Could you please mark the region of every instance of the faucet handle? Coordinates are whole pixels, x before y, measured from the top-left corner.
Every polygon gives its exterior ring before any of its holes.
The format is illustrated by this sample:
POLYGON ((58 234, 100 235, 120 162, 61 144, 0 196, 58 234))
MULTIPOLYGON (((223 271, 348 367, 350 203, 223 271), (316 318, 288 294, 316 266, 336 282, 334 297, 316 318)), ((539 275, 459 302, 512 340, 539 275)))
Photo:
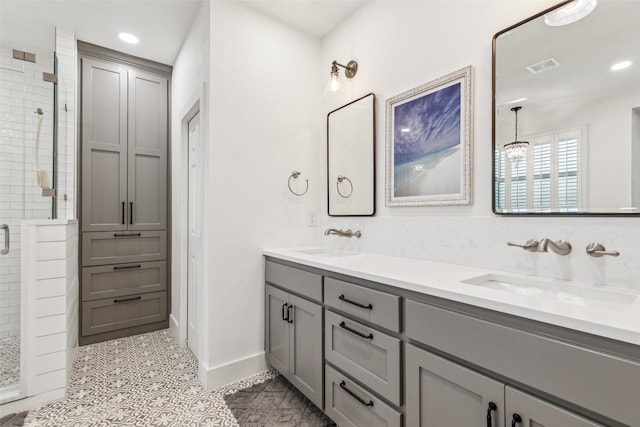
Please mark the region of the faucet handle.
POLYGON ((595 242, 589 244, 586 248, 586 253, 593 257, 601 257, 605 255, 612 256, 616 257, 620 255, 620 251, 607 251, 605 247, 602 244, 595 242))
POLYGON ((539 243, 537 240, 533 239, 529 239, 523 245, 515 243, 508 241, 507 244, 509 246, 519 247, 525 250, 533 252, 537 252, 539 243))

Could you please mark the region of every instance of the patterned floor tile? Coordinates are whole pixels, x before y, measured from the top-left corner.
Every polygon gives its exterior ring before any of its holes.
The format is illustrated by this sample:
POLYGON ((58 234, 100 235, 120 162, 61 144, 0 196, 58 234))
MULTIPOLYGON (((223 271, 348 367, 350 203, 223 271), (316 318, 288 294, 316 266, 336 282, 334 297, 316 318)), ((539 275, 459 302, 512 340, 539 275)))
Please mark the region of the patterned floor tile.
MULTIPOLYGON (((282 378, 274 371, 267 371, 207 393, 198 381, 198 362, 188 349, 179 346, 168 329, 136 336, 80 347, 73 368, 66 398, 29 412, 25 420, 25 426, 79 427, 122 426, 142 427, 151 426, 239 426, 235 408, 230 408, 224 400, 240 390, 249 390, 248 394, 255 395, 253 400, 261 399, 260 404, 267 405, 269 410, 250 424, 258 426, 295 425, 326 425, 322 424, 310 424, 300 421, 310 414, 322 418, 322 414, 299 394, 288 389, 277 391, 268 380, 282 378), (250 388, 265 383, 261 390, 267 392, 261 395, 250 388), (283 400, 288 398, 288 402, 285 406, 283 400), (287 411, 280 410, 284 404, 287 411)), ((248 410, 240 413, 253 417, 257 416, 258 412, 248 410)), ((248 404, 251 398, 239 395, 237 399, 248 404)))

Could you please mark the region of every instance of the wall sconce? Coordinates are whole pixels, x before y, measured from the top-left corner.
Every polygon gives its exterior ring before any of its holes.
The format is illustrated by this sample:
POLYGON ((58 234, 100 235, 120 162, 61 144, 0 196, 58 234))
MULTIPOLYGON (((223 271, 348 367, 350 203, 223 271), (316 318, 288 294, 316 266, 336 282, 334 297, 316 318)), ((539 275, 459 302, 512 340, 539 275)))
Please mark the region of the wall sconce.
POLYGON ((358 65, 356 61, 352 60, 348 62, 346 66, 341 64, 334 60, 332 63, 330 78, 327 84, 325 91, 326 93, 331 92, 336 92, 341 88, 341 83, 338 66, 344 68, 345 77, 349 79, 353 78, 356 74, 358 69, 358 65))

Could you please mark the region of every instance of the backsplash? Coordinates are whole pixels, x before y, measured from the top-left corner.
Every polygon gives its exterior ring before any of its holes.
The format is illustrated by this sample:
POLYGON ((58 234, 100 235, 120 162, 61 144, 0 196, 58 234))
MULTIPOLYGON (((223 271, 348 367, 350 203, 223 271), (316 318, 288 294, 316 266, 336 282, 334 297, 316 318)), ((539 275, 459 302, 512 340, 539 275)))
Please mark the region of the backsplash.
POLYGON ((530 218, 460 216, 394 217, 362 218, 330 218, 322 226, 362 230, 362 239, 349 239, 322 235, 317 243, 328 247, 385 254, 389 255, 479 267, 621 287, 640 289, 640 266, 638 254, 640 254, 640 228, 634 225, 636 218, 530 218), (523 244, 527 239, 541 239, 546 237, 555 240, 568 240, 574 248, 569 255, 561 256, 550 251, 546 253, 528 252, 519 248, 507 246, 506 241, 523 244), (590 242, 600 242, 609 250, 617 250, 622 254, 618 257, 592 257, 586 254, 585 249, 590 242))

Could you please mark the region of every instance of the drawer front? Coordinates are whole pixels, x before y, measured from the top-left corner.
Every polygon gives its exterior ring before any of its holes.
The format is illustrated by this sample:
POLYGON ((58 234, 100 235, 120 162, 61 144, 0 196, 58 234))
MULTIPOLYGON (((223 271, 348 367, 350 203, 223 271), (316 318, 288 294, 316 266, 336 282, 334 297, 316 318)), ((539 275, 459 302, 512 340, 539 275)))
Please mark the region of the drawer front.
POLYGON ((280 264, 267 260, 265 264, 265 278, 267 282, 274 284, 314 300, 322 302, 322 277, 319 275, 280 264))
POLYGON ((512 379, 625 424, 634 425, 640 417, 640 407, 637 403, 640 395, 640 364, 636 362, 567 343, 551 338, 497 324, 415 301, 407 300, 405 326, 408 337, 512 379))
POLYGON ((132 263, 150 261, 157 261, 166 259, 166 231, 143 231, 139 232, 96 232, 82 233, 82 262, 83 266, 132 263))
POLYGON ((325 359, 329 361, 382 396, 388 399, 395 404, 400 405, 400 392, 401 388, 400 377, 400 340, 329 311, 325 309, 325 359))
POLYGON ((347 376, 337 371, 329 365, 325 365, 325 413, 341 427, 359 427, 363 426, 382 427, 400 427, 402 415, 377 397, 356 384, 347 376))
POLYGON ((357 317, 371 322, 395 332, 400 332, 400 297, 371 289, 332 278, 325 278, 324 287, 324 300, 325 304, 357 317))
POLYGON ((158 262, 132 263, 104 266, 82 267, 82 301, 116 297, 140 293, 155 292, 166 290, 166 261, 156 261, 158 262))
POLYGON ((116 298, 112 298, 82 302, 82 335, 85 336, 163 321, 167 319, 167 306, 166 291, 150 293, 116 298))

